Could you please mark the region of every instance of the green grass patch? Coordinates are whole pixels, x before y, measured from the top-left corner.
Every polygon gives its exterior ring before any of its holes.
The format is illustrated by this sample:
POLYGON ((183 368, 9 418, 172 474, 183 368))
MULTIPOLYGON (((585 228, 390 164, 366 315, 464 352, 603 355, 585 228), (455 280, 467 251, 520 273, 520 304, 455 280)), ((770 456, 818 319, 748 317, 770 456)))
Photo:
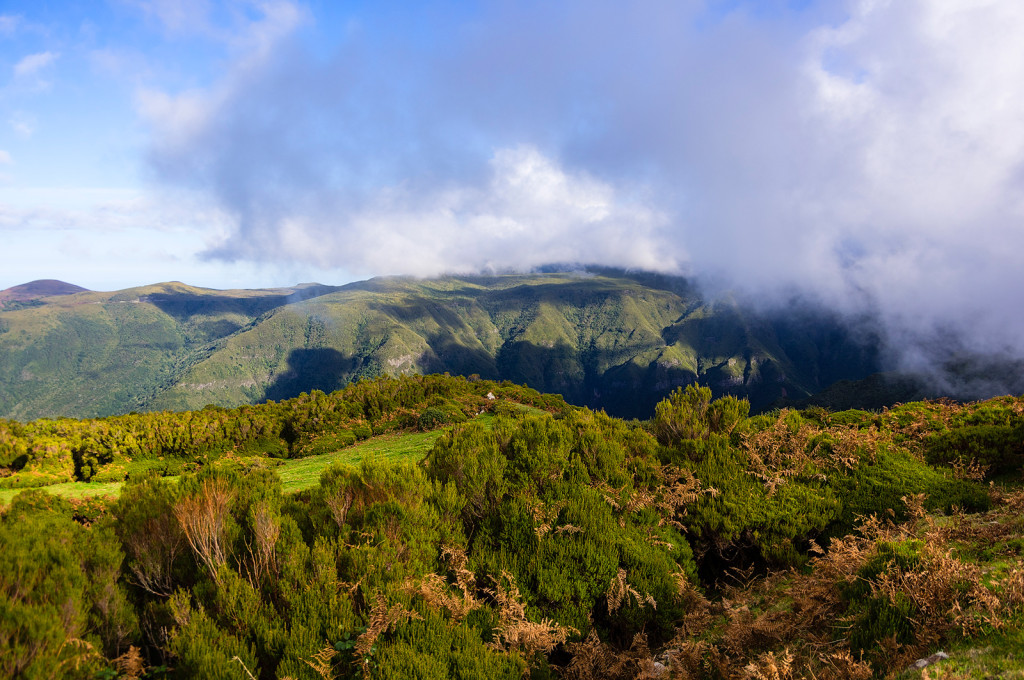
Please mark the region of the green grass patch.
MULTIPOLYGON (((989 678, 1024 679, 1024 629, 1017 628, 1002 632, 996 632, 986 636, 958 642, 945 650, 950 659, 937 662, 927 668, 928 677, 934 680, 946 679, 953 680, 975 679, 985 680, 989 678)), ((894 676, 899 680, 915 680, 924 676, 921 670, 909 669, 894 676)))
MULTIPOLYGON (((329 453, 292 460, 281 460, 274 469, 282 479, 282 486, 285 493, 295 492, 312 487, 319 483, 321 472, 332 464, 339 462, 356 466, 365 458, 377 458, 391 463, 417 462, 425 457, 438 437, 449 428, 443 428, 434 431, 381 435, 329 453)), ((77 499, 107 496, 115 498, 119 495, 122 482, 99 483, 91 482, 70 482, 39 487, 50 493, 72 499, 77 499)), ((22 489, 0 489, 0 505, 7 505, 22 489)), ((474 421, 483 424, 486 429, 490 429, 494 417, 490 413, 475 417, 474 421)), ((545 413, 536 408, 519 406, 527 412, 545 413)), ((159 462, 149 461, 147 467, 159 467, 159 462)), ((177 480, 177 475, 165 477, 169 480, 177 480)), ((272 463, 274 459, 266 459, 272 463)))
MULTIPOLYGON (((107 497, 116 498, 120 492, 122 482, 97 483, 77 482, 69 482, 35 488, 70 499, 82 499, 100 497, 107 497)), ((17 494, 29 489, 16 488, 12 489, 0 489, 0 505, 7 505, 17 494)))
POLYGON ((275 470, 281 478, 283 490, 286 494, 316 486, 324 469, 337 462, 354 465, 358 465, 363 459, 373 457, 394 463, 407 462, 418 462, 429 452, 434 442, 443 430, 436 430, 430 432, 395 435, 391 434, 379 436, 334 452, 300 459, 283 461, 275 470))

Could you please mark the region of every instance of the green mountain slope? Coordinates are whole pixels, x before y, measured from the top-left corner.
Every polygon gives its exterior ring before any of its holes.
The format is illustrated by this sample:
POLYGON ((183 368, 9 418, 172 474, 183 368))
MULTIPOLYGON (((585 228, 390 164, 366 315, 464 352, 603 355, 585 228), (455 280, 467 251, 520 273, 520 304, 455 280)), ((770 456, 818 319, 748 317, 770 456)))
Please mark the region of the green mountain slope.
POLYGON ((288 398, 313 389, 331 391, 360 378, 411 373, 446 372, 509 380, 624 416, 645 416, 673 387, 699 380, 716 391, 749 397, 756 410, 782 398, 803 398, 840 379, 859 379, 877 370, 872 346, 855 342, 833 319, 797 310, 772 318, 758 315, 731 301, 707 302, 682 279, 604 271, 587 274, 546 274, 431 279, 384 278, 337 287, 312 284, 280 290, 217 291, 170 283, 110 293, 87 292, 39 299, 30 306, 0 311, 0 416, 22 419, 56 415, 95 416, 138 410, 195 409, 210 403, 227 406, 288 398))

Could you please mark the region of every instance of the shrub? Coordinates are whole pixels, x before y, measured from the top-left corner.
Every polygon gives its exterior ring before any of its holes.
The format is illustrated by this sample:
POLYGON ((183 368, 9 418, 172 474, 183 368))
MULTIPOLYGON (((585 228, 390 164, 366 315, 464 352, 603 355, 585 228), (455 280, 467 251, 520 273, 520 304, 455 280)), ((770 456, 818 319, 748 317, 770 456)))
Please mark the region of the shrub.
POLYGON ((729 396, 723 397, 712 402, 710 388, 690 384, 684 389, 679 387, 665 400, 656 405, 652 426, 655 435, 662 444, 668 446, 685 439, 705 439, 711 434, 730 434, 735 428, 749 413, 749 402, 729 396))
POLYGON ((929 435, 924 441, 926 459, 929 463, 947 465, 961 465, 976 463, 986 468, 987 476, 995 476, 1019 470, 1024 462, 1024 424, 1012 425, 967 425, 929 435))

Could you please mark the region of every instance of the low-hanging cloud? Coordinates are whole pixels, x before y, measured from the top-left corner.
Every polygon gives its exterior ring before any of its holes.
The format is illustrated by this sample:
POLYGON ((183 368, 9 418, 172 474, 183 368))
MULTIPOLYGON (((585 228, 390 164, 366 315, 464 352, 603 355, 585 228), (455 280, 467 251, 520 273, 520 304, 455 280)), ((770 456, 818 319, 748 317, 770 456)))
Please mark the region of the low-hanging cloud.
POLYGON ((151 167, 162 182, 191 189, 231 216, 235 227, 210 255, 227 259, 303 262, 363 274, 416 274, 531 267, 548 262, 587 262, 695 274, 768 301, 798 294, 849 312, 875 314, 903 364, 923 368, 958 351, 1024 356, 1024 40, 1024 6, 1014 0, 863 0, 798 11, 724 12, 714 2, 565 2, 484 4, 462 21, 444 21, 427 12, 386 12, 348 23, 342 43, 327 58, 302 46, 318 18, 286 2, 264 3, 265 14, 245 29, 255 38, 222 79, 204 90, 141 93, 140 109, 152 128, 151 167))

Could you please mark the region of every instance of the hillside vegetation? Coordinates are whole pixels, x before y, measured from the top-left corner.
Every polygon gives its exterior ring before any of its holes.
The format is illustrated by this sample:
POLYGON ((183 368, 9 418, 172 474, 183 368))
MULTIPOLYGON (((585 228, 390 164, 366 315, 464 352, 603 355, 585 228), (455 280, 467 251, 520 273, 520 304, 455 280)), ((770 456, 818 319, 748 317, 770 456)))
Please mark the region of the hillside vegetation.
POLYGON ((827 313, 794 307, 766 317, 728 300, 708 302, 684 279, 601 270, 587 273, 427 279, 378 279, 337 287, 310 285, 274 290, 218 291, 171 283, 107 293, 88 292, 30 299, 0 308, 0 417, 28 420, 45 416, 96 417, 143 411, 200 409, 209 403, 227 407, 286 399, 315 390, 330 392, 362 378, 442 372, 523 383, 541 391, 562 394, 568 401, 627 417, 648 417, 654 405, 678 386, 700 381, 716 393, 748 397, 756 412, 781 398, 803 399, 840 379, 857 380, 878 370, 874 343, 856 339, 827 313))
POLYGON ((749 416, 749 403, 691 385, 659 403, 651 421, 624 421, 513 385, 440 376, 362 381, 334 394, 312 393, 277 404, 99 419, 3 423, 0 449, 8 486, 76 478, 81 485, 127 476, 118 499, 71 502, 37 487, 18 494, 0 516, 0 676, 34 678, 651 678, 856 678, 919 674, 907 665, 942 649, 952 657, 927 668, 930 676, 978 677, 1024 672, 1019 653, 1024 621, 1023 494, 1016 490, 1024 460, 1024 399, 1002 398, 974 404, 915 402, 880 412, 808 410, 749 416), (329 465, 315 486, 285 494, 273 463, 331 455, 365 436, 437 432, 431 451, 417 463, 366 458, 358 465, 329 465))

